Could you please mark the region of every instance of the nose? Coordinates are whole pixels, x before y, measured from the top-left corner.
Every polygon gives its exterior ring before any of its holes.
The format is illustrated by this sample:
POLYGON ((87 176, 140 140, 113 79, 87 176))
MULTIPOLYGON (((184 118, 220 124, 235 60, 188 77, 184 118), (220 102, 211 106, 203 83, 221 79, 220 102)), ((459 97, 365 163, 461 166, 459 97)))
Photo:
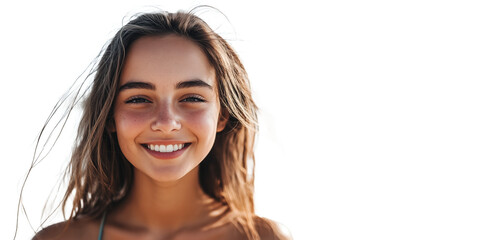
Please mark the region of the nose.
POLYGON ((151 125, 152 130, 155 131, 160 131, 166 133, 168 133, 174 131, 180 130, 181 126, 181 124, 175 110, 171 108, 170 104, 166 103, 167 104, 163 104, 156 110, 155 117, 151 125))

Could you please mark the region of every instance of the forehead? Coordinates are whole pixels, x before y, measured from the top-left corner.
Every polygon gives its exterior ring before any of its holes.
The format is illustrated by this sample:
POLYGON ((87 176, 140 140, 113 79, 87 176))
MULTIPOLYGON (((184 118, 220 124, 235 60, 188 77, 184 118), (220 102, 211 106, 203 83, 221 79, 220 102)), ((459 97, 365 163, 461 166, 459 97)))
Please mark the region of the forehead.
POLYGON ((121 81, 120 85, 132 80, 160 83, 174 84, 179 81, 193 79, 200 79, 207 82, 211 85, 215 85, 215 72, 203 50, 191 40, 173 34, 164 36, 155 36, 143 37, 135 41, 131 46, 129 50, 122 70, 121 81))

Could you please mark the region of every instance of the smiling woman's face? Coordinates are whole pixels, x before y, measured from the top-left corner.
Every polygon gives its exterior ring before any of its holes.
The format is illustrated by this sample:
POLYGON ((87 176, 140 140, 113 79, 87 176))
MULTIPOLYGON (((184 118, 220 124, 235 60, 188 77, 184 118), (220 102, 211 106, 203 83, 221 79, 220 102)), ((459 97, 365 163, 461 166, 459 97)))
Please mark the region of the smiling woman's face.
POLYGON ((132 44, 126 58, 121 77, 114 111, 115 129, 120 147, 127 160, 134 166, 136 174, 141 173, 159 182, 166 182, 178 180, 197 167, 201 161, 205 158, 214 144, 216 133, 224 128, 226 121, 220 117, 220 106, 217 93, 217 87, 214 70, 200 47, 190 40, 174 35, 142 37, 132 44))

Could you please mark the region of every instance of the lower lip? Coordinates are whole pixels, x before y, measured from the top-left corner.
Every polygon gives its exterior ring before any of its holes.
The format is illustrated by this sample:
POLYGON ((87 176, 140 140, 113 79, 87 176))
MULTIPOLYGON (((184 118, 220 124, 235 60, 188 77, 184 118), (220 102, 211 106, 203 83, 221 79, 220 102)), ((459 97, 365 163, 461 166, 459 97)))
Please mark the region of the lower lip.
POLYGON ((151 150, 145 147, 144 148, 148 153, 158 159, 165 159, 163 160, 173 159, 178 157, 184 153, 186 149, 190 146, 190 144, 186 144, 182 149, 176 151, 170 152, 160 152, 151 150))

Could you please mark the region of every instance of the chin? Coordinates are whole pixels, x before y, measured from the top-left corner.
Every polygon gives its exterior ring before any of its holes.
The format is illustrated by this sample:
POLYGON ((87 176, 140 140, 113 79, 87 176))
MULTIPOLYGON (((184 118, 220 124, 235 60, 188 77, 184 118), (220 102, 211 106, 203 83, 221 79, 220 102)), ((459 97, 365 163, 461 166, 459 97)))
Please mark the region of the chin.
POLYGON ((160 167, 156 169, 148 175, 151 179, 157 182, 162 183, 167 183, 176 182, 180 181, 185 178, 190 178, 195 177, 198 181, 198 166, 190 170, 182 169, 178 166, 175 166, 171 167, 160 167))

